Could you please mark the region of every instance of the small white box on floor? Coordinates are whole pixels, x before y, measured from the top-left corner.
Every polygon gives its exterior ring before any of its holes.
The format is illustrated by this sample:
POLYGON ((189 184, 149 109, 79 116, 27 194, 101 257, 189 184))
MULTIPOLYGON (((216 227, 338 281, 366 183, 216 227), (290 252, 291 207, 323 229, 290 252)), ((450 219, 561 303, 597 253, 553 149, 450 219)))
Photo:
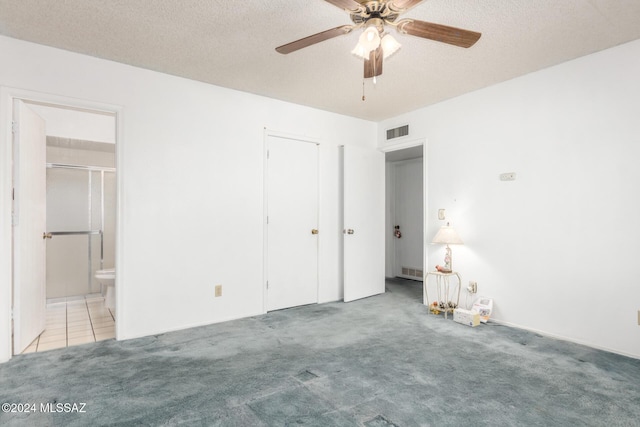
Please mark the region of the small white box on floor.
POLYGON ((464 309, 456 308, 454 311, 453 321, 466 325, 474 327, 480 325, 480 317, 478 312, 464 309))

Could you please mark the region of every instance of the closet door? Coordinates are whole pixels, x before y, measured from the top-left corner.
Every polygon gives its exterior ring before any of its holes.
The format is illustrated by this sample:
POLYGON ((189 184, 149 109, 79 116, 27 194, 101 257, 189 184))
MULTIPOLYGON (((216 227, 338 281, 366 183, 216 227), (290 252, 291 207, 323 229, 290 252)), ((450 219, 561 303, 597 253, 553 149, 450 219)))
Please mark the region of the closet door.
POLYGON ((314 143, 293 139, 274 136, 267 136, 267 147, 266 174, 267 222, 266 243, 267 311, 314 303, 318 300, 318 146, 314 143))

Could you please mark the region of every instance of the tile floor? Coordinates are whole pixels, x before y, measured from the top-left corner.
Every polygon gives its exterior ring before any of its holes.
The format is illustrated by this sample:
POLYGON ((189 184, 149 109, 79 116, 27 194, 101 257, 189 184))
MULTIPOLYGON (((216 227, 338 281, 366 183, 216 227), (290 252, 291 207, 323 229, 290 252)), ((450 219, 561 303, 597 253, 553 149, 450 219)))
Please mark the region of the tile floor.
POLYGON ((101 294, 93 294, 82 297, 72 297, 47 301, 46 312, 46 325, 45 330, 22 354, 38 352, 115 338, 115 320, 114 311, 104 307, 104 299, 101 294))

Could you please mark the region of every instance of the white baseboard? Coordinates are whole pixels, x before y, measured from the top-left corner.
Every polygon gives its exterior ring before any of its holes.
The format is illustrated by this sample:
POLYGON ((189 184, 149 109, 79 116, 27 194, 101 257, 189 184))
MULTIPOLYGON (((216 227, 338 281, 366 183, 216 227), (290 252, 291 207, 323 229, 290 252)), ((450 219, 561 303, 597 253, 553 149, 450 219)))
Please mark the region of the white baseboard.
POLYGON ((494 322, 503 325, 536 333, 546 337, 552 338, 577 344, 596 349, 605 351, 640 360, 640 355, 628 353, 603 346, 599 346, 589 343, 560 335, 551 333, 533 328, 531 328, 497 319, 491 318, 489 322, 494 322))

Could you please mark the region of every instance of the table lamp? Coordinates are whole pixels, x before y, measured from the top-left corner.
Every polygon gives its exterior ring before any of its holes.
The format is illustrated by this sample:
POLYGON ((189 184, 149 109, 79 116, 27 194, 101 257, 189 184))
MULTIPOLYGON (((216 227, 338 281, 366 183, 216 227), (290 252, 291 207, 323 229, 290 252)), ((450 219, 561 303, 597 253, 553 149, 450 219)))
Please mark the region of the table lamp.
POLYGON ((441 226, 431 242, 434 244, 446 244, 446 252, 444 261, 445 261, 444 269, 449 271, 453 271, 452 266, 452 255, 451 248, 448 246, 451 244, 463 244, 463 242, 460 238, 456 231, 448 224, 445 226, 441 226))

